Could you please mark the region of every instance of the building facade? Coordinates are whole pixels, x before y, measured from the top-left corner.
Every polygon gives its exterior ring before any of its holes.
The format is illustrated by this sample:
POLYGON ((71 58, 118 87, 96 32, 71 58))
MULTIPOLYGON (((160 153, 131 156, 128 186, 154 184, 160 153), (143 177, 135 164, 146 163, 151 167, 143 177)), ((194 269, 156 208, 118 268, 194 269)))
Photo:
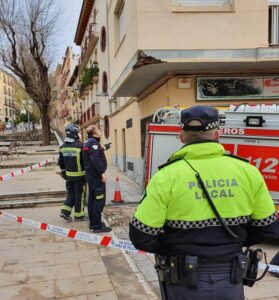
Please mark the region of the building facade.
POLYGON ((108 37, 110 45, 109 57, 110 65, 109 72, 110 84, 109 93, 111 99, 115 99, 116 107, 110 117, 110 132, 112 144, 112 162, 138 183, 142 185, 145 135, 146 123, 150 121, 154 112, 160 107, 169 106, 189 106, 198 104, 203 105, 226 106, 243 103, 279 103, 279 25, 278 21, 279 1, 257 0, 199 0, 195 1, 185 0, 137 0, 131 1, 113 0, 109 2, 108 17, 109 30, 108 37))
POLYGON ((61 69, 62 65, 58 64, 53 72, 49 75, 49 79, 51 87, 51 99, 49 111, 51 126, 53 128, 60 133, 60 136, 64 130, 63 126, 63 122, 60 117, 61 106, 60 104, 61 92, 61 88, 60 84, 61 80, 61 69))
POLYGON ((15 96, 16 84, 17 84, 16 80, 12 75, 5 71, 1 69, 0 70, 0 120, 2 124, 5 123, 9 123, 12 125, 14 120, 15 120, 16 109, 15 96))
POLYGON ((61 122, 60 127, 62 126, 64 129, 69 123, 73 122, 73 91, 71 86, 68 85, 72 77, 72 75, 76 67, 79 63, 80 56, 73 53, 72 47, 67 47, 60 70, 60 72, 57 77, 57 86, 59 86, 59 91, 57 94, 60 104, 60 110, 59 114, 61 122))
POLYGON ((81 47, 81 54, 79 66, 77 74, 78 97, 83 100, 77 109, 81 109, 79 122, 83 133, 83 137, 86 138, 84 129, 91 124, 99 123, 104 137, 103 142, 110 140, 109 121, 109 115, 112 111, 112 107, 109 98, 109 89, 110 81, 109 74, 110 70, 109 55, 109 39, 107 38, 108 30, 108 6, 110 1, 104 0, 84 0, 81 10, 74 41, 77 45, 81 47))

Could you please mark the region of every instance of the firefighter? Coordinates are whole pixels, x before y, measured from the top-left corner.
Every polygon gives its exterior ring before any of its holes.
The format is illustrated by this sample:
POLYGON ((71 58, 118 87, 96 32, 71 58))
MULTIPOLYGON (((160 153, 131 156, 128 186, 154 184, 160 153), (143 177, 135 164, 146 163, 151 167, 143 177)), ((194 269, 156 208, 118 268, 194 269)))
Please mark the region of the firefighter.
POLYGON ((106 183, 107 177, 106 173, 107 165, 107 161, 105 155, 103 151, 110 148, 110 143, 106 144, 102 147, 100 143, 101 132, 97 125, 90 125, 86 130, 88 135, 88 139, 84 145, 83 151, 85 166, 85 174, 86 180, 88 184, 89 189, 88 208, 88 213, 90 222, 89 226, 89 230, 91 230, 95 233, 104 232, 108 232, 112 230, 111 227, 107 227, 101 219, 102 213, 106 200, 106 183))
POLYGON ((61 210, 61 217, 68 221, 72 221, 71 213, 73 206, 75 211, 74 216, 75 221, 83 221, 89 219, 85 216, 84 209, 84 201, 86 192, 85 173, 82 152, 83 145, 80 141, 79 136, 79 127, 74 124, 69 124, 65 129, 65 133, 66 137, 63 144, 60 148, 58 163, 60 167, 61 171, 61 175, 66 181, 67 197, 61 210))
POLYGON ((171 156, 169 160, 152 178, 147 187, 146 192, 131 221, 129 235, 135 248, 156 254, 156 266, 163 299, 180 300, 194 299, 235 300, 243 300, 244 296, 242 280, 243 275, 242 260, 248 258, 242 254, 242 245, 249 246, 262 241, 265 238, 279 237, 279 223, 276 217, 274 204, 269 194, 263 178, 257 168, 240 158, 227 155, 222 145, 218 143, 218 110, 208 106, 195 106, 181 111, 181 122, 182 130, 179 137, 185 146, 171 156), (200 177, 220 216, 232 232, 234 237, 225 230, 217 218, 201 185, 200 177))

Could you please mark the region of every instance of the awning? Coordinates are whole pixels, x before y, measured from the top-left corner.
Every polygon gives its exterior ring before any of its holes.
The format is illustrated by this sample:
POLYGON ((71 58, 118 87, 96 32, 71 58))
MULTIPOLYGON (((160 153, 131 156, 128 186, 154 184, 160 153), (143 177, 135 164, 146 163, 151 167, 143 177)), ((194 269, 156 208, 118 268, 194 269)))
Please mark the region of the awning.
POLYGON ((111 90, 111 95, 115 97, 142 97, 150 87, 155 85, 160 86, 170 78, 181 75, 233 75, 248 75, 279 74, 279 48, 259 48, 257 49, 221 50, 148 50, 138 51, 131 60, 114 85, 111 90))

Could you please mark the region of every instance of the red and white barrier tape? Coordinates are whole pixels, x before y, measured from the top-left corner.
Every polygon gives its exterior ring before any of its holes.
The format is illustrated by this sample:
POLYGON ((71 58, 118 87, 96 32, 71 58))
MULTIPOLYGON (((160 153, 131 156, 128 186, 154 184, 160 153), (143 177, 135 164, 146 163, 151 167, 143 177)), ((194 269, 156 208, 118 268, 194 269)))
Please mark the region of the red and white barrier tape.
POLYGON ((135 248, 130 241, 113 238, 109 236, 105 236, 94 234, 83 232, 54 225, 43 223, 38 222, 27 218, 15 216, 15 215, 2 211, 0 211, 0 216, 11 221, 19 223, 49 232, 76 240, 83 241, 90 243, 119 249, 137 253, 146 254, 144 251, 140 251, 135 248))
POLYGON ((25 174, 34 170, 40 168, 57 159, 58 157, 59 156, 55 156, 53 157, 35 164, 28 167, 17 170, 0 176, 0 182, 8 180, 16 176, 20 175, 25 174))
MULTIPOLYGON (((62 227, 45 223, 41 223, 27 218, 15 216, 15 215, 2 211, 0 211, 0 216, 11 221, 19 223, 49 232, 58 235, 76 240, 87 242, 93 244, 109 247, 136 253, 141 254, 149 255, 150 254, 143 251, 137 250, 130 241, 114 238, 107 236, 98 235, 75 230, 62 227)), ((279 273, 279 266, 269 264, 269 272, 275 273, 279 273)), ((265 270, 266 265, 262 263, 259 263, 259 270, 265 270)))

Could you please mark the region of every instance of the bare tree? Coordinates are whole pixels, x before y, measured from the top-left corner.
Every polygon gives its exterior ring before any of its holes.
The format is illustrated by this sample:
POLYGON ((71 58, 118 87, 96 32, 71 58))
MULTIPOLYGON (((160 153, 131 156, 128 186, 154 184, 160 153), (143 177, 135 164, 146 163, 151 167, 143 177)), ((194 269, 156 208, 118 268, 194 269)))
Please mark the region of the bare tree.
POLYGON ((50 122, 48 113, 49 105, 51 98, 51 89, 49 81, 48 73, 50 65, 50 57, 49 55, 55 28, 59 13, 56 8, 54 0, 0 0, 0 37, 1 41, 0 48, 0 56, 5 66, 21 79, 27 92, 37 105, 40 112, 43 130, 43 141, 44 145, 48 145, 50 141, 50 122))

